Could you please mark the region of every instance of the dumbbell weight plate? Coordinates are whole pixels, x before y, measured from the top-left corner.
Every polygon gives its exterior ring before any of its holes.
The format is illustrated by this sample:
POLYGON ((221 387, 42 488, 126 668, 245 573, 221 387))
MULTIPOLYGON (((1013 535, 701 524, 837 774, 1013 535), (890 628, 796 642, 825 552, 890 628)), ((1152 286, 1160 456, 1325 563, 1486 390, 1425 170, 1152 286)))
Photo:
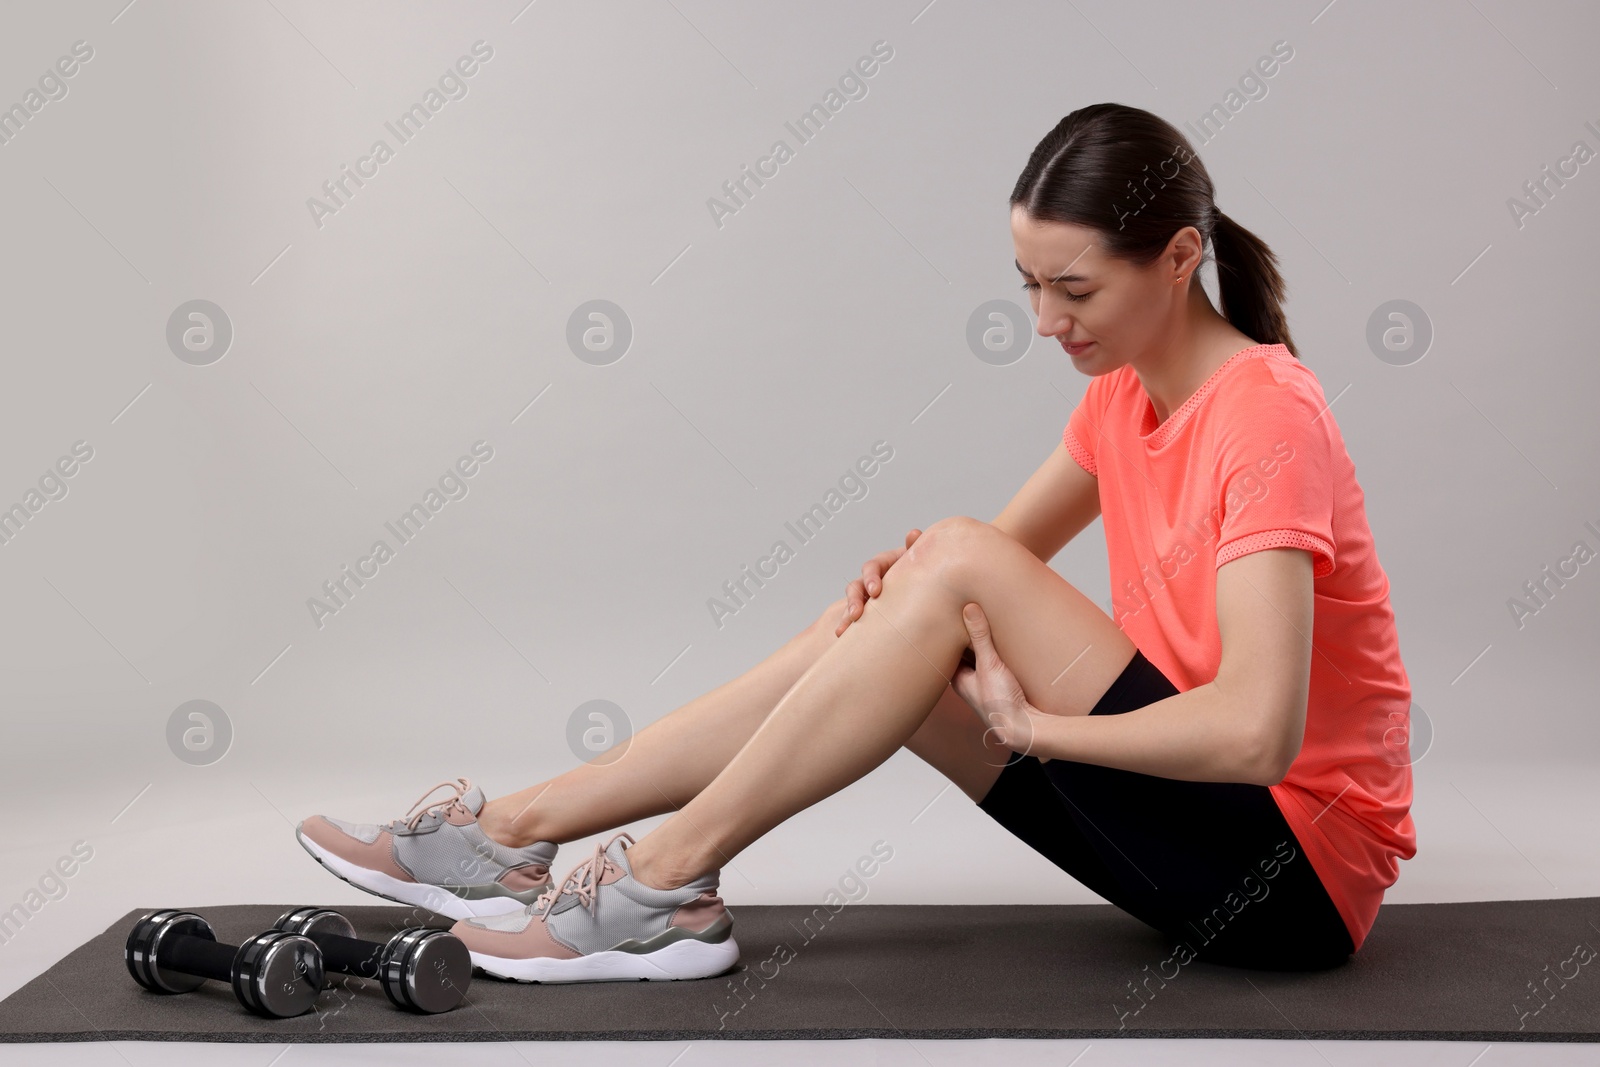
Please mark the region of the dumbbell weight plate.
POLYGON ((353 926, 343 914, 333 909, 313 906, 308 906, 288 910, 276 920, 273 928, 309 935, 332 935, 355 939, 357 935, 353 926))
POLYGON ((125 959, 129 972, 138 984, 151 991, 163 993, 187 993, 197 988, 207 980, 205 976, 176 971, 158 966, 163 941, 170 936, 185 935, 215 942, 215 936, 209 924, 199 915, 182 912, 178 909, 162 909, 142 916, 133 927, 125 946, 125 959))
MULTIPOLYGON (((377 959, 377 973, 360 975, 380 981, 387 997, 399 1008, 429 1014, 451 1011, 461 1003, 472 978, 470 953, 462 942, 446 930, 428 927, 410 927, 393 936, 377 959)), ((274 925, 275 929, 288 930, 314 937, 321 935, 355 939, 356 931, 347 918, 337 910, 308 906, 286 911, 274 925)))
POLYGON ((403 931, 389 943, 382 962, 384 990, 396 1007, 429 1014, 449 1011, 461 1004, 471 980, 472 966, 469 952, 463 942, 446 930, 427 927, 413 927, 403 931))
POLYGON ((302 935, 274 930, 252 936, 241 945, 233 978, 234 990, 242 1004, 257 1014, 277 1018, 297 1016, 311 1010, 323 987, 325 975, 321 951, 311 939, 302 935))
MULTIPOLYGON (((345 916, 336 910, 312 906, 290 909, 278 917, 272 928, 276 930, 284 930, 314 938, 319 935, 331 935, 353 939, 357 936, 355 929, 345 916)), ((325 988, 335 984, 335 969, 325 965, 325 988)), ((357 976, 376 979, 376 974, 357 976)))

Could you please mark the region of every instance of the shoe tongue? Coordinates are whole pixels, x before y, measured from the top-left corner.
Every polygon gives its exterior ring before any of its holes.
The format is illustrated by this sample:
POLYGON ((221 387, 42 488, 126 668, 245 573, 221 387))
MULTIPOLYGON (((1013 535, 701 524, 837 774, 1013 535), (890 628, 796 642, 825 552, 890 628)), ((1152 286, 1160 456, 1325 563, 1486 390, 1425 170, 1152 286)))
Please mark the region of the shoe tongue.
POLYGON ((623 839, 618 837, 605 852, 606 856, 623 870, 631 878, 631 865, 625 855, 625 847, 623 839))
POLYGON ((481 788, 474 785, 461 796, 460 803, 464 806, 475 816, 480 813, 486 801, 485 794, 481 788))

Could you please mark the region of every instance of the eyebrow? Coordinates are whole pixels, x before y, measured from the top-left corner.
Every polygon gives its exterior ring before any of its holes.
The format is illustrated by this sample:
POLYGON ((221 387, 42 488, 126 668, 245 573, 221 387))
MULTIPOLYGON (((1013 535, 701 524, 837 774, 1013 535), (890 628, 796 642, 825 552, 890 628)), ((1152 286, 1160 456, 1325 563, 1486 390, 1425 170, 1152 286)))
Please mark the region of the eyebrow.
MULTIPOLYGON (((1065 281, 1072 282, 1082 282, 1092 280, 1087 276, 1076 274, 1062 274, 1051 280, 1053 284, 1065 281)), ((1024 276, 1032 277, 1029 271, 1021 267, 1020 262, 1014 260, 1017 270, 1024 276)))

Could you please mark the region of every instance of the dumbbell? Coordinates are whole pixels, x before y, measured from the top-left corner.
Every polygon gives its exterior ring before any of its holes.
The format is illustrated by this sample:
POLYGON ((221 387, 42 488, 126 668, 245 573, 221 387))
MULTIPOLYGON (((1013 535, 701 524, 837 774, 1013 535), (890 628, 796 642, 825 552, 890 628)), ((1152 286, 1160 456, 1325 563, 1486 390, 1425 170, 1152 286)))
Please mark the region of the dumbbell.
POLYGON ((209 922, 195 913, 176 909, 165 909, 145 914, 134 925, 125 944, 125 962, 132 977, 145 989, 164 994, 189 993, 208 979, 230 983, 240 1004, 255 1014, 271 1018, 285 1018, 303 1014, 313 1007, 325 980, 322 952, 311 938, 275 930, 252 936, 236 947, 218 943, 209 922))
POLYGON ((302 907, 286 911, 273 926, 275 931, 309 937, 321 950, 326 970, 379 980, 390 1001, 399 1008, 426 1014, 448 1012, 461 1004, 470 983, 473 966, 466 945, 447 930, 422 926, 405 927, 384 943, 357 939, 352 923, 340 913, 328 908, 302 907))

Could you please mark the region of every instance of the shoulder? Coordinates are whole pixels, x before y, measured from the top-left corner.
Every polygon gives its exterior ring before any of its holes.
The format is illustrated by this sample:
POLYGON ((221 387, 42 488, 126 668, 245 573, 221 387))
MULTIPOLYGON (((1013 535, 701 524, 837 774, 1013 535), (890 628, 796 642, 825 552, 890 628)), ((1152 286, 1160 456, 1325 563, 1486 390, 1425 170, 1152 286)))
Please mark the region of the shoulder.
POLYGON ((1331 416, 1321 384, 1312 370, 1281 345, 1267 346, 1261 356, 1247 360, 1221 384, 1214 399, 1222 402, 1216 406, 1227 413, 1225 423, 1234 425, 1258 419, 1275 420, 1289 418, 1315 420, 1331 416))
POLYGON ((1256 464, 1268 454, 1283 460, 1296 456, 1315 470, 1326 471, 1343 445, 1332 413, 1315 374, 1280 345, 1278 352, 1246 361, 1218 390, 1204 433, 1218 472, 1256 464))

